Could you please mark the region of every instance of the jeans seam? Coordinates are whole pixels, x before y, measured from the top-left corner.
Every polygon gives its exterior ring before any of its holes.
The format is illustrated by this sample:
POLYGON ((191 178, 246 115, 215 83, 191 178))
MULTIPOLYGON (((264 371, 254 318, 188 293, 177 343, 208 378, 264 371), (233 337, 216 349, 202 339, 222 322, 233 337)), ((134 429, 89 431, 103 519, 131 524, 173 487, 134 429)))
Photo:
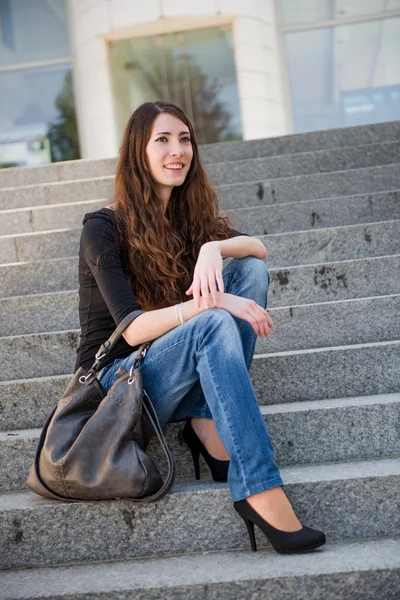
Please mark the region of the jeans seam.
MULTIPOLYGON (((238 446, 236 441, 232 433, 232 429, 223 403, 221 401, 220 406, 224 413, 227 425, 229 429, 235 449, 237 453, 238 459, 238 463, 241 470, 242 479, 247 494, 248 492, 248 487, 245 474, 242 463, 240 458, 240 454, 237 450, 238 446)), ((220 395, 219 387, 216 383, 216 379, 215 379, 211 361, 209 361, 209 367, 215 388, 218 392, 218 395, 220 395)), ((205 356, 208 361, 208 356, 206 352, 205 356)))
MULTIPOLYGON (((141 365, 141 366, 145 364, 147 365, 152 363, 155 359, 162 355, 168 350, 168 351, 177 346, 183 342, 185 342, 191 339, 195 339, 201 335, 202 335, 202 332, 201 332, 197 334, 189 337, 187 337, 183 340, 180 340, 171 345, 166 348, 163 349, 162 352, 158 352, 157 355, 153 356, 149 359, 146 362, 146 357, 142 360, 141 365)), ((149 351, 152 348, 150 347, 149 351)))

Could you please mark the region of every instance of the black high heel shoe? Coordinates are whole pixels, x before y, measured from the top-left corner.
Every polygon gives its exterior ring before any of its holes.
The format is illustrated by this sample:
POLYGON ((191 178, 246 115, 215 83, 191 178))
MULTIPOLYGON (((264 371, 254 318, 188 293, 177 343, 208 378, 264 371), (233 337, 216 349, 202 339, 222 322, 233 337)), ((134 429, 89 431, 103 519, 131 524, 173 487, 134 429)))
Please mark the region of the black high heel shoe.
POLYGON ((250 505, 246 499, 240 501, 234 502, 234 507, 245 523, 247 527, 250 539, 252 551, 257 551, 254 530, 254 524, 256 524, 266 536, 275 550, 279 553, 283 554, 302 553, 310 552, 326 543, 326 537, 323 532, 304 526, 300 530, 293 532, 286 532, 275 528, 262 518, 250 505))
POLYGON ((185 443, 188 447, 192 455, 194 464, 196 481, 200 479, 200 468, 199 459, 201 453, 210 469, 213 480, 219 482, 226 482, 230 460, 219 460, 211 456, 195 432, 191 424, 191 420, 189 418, 185 424, 183 429, 179 431, 178 436, 179 441, 181 444, 185 443))

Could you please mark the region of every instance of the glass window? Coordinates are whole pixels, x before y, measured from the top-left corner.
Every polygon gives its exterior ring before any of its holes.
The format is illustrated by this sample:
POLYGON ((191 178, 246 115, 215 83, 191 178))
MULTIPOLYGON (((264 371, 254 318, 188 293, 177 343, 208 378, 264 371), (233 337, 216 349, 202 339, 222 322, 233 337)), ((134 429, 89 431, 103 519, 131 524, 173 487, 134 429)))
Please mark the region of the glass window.
POLYGON ((299 132, 400 119, 400 18, 387 19, 286 34, 286 42, 295 132, 299 132))
POLYGON ((338 20, 350 17, 366 15, 376 13, 400 10, 400 0, 278 0, 278 4, 281 6, 283 25, 294 25, 334 19, 338 20))
POLYGON ((110 44, 110 58, 114 92, 116 115, 120 137, 132 112, 143 102, 161 100, 175 103, 183 109, 194 124, 199 143, 209 143, 226 140, 242 139, 242 133, 237 85, 232 43, 232 32, 228 28, 220 27, 118 41, 110 44))
POLYGON ((46 162, 79 158, 79 151, 75 117, 71 65, 65 65, 5 72, 0 73, 0 135, 0 162, 3 166, 11 164, 28 165, 46 162))
POLYGON ((68 38, 68 29, 65 0, 0 0, 0 65, 8 65, 17 63, 66 57, 70 54, 68 38))

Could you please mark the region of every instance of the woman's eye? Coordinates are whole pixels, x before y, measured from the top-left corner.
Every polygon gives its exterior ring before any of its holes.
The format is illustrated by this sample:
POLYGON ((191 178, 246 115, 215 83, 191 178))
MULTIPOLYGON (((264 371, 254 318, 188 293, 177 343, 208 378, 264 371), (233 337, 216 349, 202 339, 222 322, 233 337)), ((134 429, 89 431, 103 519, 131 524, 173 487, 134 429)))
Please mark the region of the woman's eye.
MULTIPOLYGON (((158 142, 159 141, 168 141, 168 139, 164 136, 161 137, 155 140, 158 142)), ((181 138, 181 141, 189 142, 190 144, 190 138, 188 137, 183 137, 185 138, 181 138)))

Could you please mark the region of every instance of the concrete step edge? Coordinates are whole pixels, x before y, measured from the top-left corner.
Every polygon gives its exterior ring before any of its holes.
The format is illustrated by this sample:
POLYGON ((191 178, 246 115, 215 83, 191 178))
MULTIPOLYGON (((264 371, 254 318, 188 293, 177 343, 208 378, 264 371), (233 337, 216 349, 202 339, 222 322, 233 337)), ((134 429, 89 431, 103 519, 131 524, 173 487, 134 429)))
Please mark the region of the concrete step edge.
MULTIPOLYGON (((0 209, 0 217, 4 214, 9 214, 13 213, 17 214, 34 210, 55 209, 60 208, 60 204, 44 204, 44 205, 24 207, 15 208, 7 209, 0 209)), ((82 200, 74 202, 63 202, 61 207, 66 207, 70 206, 75 207, 75 206, 92 204, 95 202, 99 202, 101 201, 108 202, 108 198, 101 198, 87 200, 82 200)))
MULTIPOLYGON (((326 261, 318 263, 312 263, 305 265, 293 265, 282 267, 277 267, 269 268, 270 272, 291 269, 300 269, 304 267, 314 267, 338 265, 351 262, 355 262, 380 260, 387 258, 400 258, 400 253, 381 256, 349 259, 337 261, 326 261)), ((26 261, 11 263, 1 263, 0 268, 8 268, 12 266, 30 265, 48 263, 54 263, 69 260, 77 260, 79 256, 75 255, 74 256, 46 259, 42 259, 35 261, 26 261)))
MULTIPOLYGON (((0 218, 3 213, 9 214, 14 213, 18 214, 23 212, 35 210, 55 210, 70 206, 75 207, 81 205, 87 205, 102 201, 109 202, 109 199, 100 197, 94 199, 86 200, 82 200, 74 202, 65 202, 57 204, 52 204, 36 205, 24 207, 8 209, 0 209, 0 218)), ((369 193, 364 192, 356 194, 349 194, 337 196, 300 200, 297 202, 280 202, 279 207, 285 207, 292 208, 297 205, 306 205, 309 203, 321 202, 326 200, 331 201, 337 199, 354 199, 381 194, 385 196, 391 194, 400 192, 400 188, 393 188, 395 189, 388 190, 376 191, 369 193)), ((274 205, 262 204, 248 207, 239 207, 221 210, 221 213, 242 213, 245 211, 253 211, 259 209, 271 209, 274 205)))
MULTIPOLYGON (((346 408, 361 407, 375 405, 400 404, 400 393, 390 393, 386 394, 381 394, 335 399, 317 400, 306 402, 293 402, 288 404, 283 403, 271 405, 260 405, 260 411, 263 416, 271 414, 285 414, 291 412, 307 412, 311 410, 317 411, 326 410, 333 410, 337 408, 346 408)), ((42 428, 28 428, 26 429, 12 429, 4 431, 0 430, 0 443, 11 441, 16 438, 19 440, 30 439, 39 437, 42 428)))
MULTIPOLYGON (((389 394, 379 394, 375 395, 323 400, 318 400, 307 402, 295 402, 287 404, 283 403, 271 405, 264 405, 260 406, 260 410, 263 415, 293 412, 307 412, 311 410, 332 410, 336 408, 345 408, 358 407, 387 404, 400 404, 400 393, 393 393, 389 394)), ((40 434, 42 428, 40 428, 0 431, 0 442, 8 441, 11 438, 18 435, 20 439, 36 437, 40 434)))
POLYGON ((312 410, 332 410, 339 408, 371 406, 371 405, 396 404, 400 403, 400 393, 389 393, 385 394, 378 394, 366 396, 359 396, 344 398, 330 399, 276 404, 259 406, 263 415, 272 414, 280 414, 292 412, 306 412, 312 410))
MULTIPOLYGON (((304 484, 317 481, 327 481, 354 480, 374 478, 384 478, 392 476, 400 476, 400 457, 387 457, 367 460, 332 462, 291 466, 282 468, 282 477, 286 485, 293 485, 304 484)), ((37 496, 30 491, 0 492, 0 513, 30 508, 34 510, 37 505, 37 496)), ((224 483, 217 483, 207 479, 196 481, 186 478, 176 479, 169 495, 191 494, 195 491, 202 493, 216 489, 224 489, 228 486, 224 483)), ((40 506, 47 504, 61 507, 64 503, 55 503, 47 498, 40 502, 40 506)), ((108 501, 98 501, 98 506, 108 501)))
MULTIPOLYGON (((355 298, 350 298, 335 300, 330 300, 318 302, 313 302, 301 304, 297 304, 293 303, 285 306, 268 307, 269 312, 273 312, 290 309, 291 308, 309 308, 314 306, 344 304, 369 300, 371 301, 399 297, 400 293, 395 293, 391 294, 387 294, 370 296, 362 296, 355 298)), ((0 304, 3 302, 19 300, 39 299, 49 297, 73 296, 78 293, 78 289, 72 290, 62 290, 51 292, 45 292, 41 293, 0 297, 0 304)), ((45 333, 49 333, 47 332, 36 332, 36 334, 45 333)), ((67 330, 57 330, 62 332, 67 330)), ((5 336, 0 335, 0 339, 5 336)), ((72 329, 71 331, 76 331, 76 329, 72 329)))
MULTIPOLYGON (((385 340, 383 341, 357 344, 343 345, 328 347, 303 349, 299 350, 277 352, 275 353, 263 353, 255 354, 253 358, 262 358, 265 356, 273 357, 274 356, 282 356, 308 353, 313 352, 320 352, 340 350, 346 350, 356 348, 372 347, 386 345, 395 345, 400 343, 400 340, 385 340)), ((56 330, 48 332, 40 332, 24 334, 20 334, 5 336, 0 336, 0 340, 4 343, 8 340, 17 340, 23 338, 33 338, 43 336, 49 337, 76 335, 80 333, 80 328, 73 328, 75 329, 56 330)), ((279 308, 286 309, 291 307, 278 307, 274 310, 279 310, 279 308)))
MULTIPOLYGON (((216 188, 224 188, 228 186, 233 186, 251 184, 257 182, 270 183, 274 181, 289 180, 294 180, 299 177, 325 174, 346 173, 357 171, 363 171, 366 169, 375 169, 393 167, 400 163, 387 163, 380 165, 357 167, 349 169, 341 169, 333 171, 315 171, 308 173, 304 173, 293 175, 284 175, 281 177, 276 177, 269 179, 257 179, 241 182, 212 185, 216 188)), ((65 186, 71 183, 76 184, 87 182, 87 183, 104 181, 109 182, 115 179, 115 175, 107 175, 88 178, 84 178, 40 183, 17 186, 13 186, 0 188, 0 192, 5 193, 9 193, 17 189, 21 191, 35 190, 43 187, 56 188, 61 186, 65 186)), ((294 154, 311 154, 326 152, 328 150, 320 150, 316 151, 304 152, 294 154)), ((277 159, 287 155, 281 155, 274 157, 263 157, 267 160, 277 159)), ((390 142, 381 142, 385 144, 388 143, 399 144, 399 142, 394 141, 390 142)), ((243 159, 246 160, 262 160, 262 156, 261 158, 243 159)), ((231 160, 225 164, 232 165, 231 160)), ((368 143, 365 147, 372 147, 368 143)), ((6 211, 11 209, 2 209, 6 211)), ((243 162, 241 161, 232 161, 235 162, 243 162)))
POLYGON ((270 353, 254 354, 254 360, 257 360, 265 358, 282 357, 287 356, 304 355, 312 353, 334 352, 346 350, 357 350, 365 348, 376 348, 384 346, 395 346, 400 345, 400 340, 393 340, 389 341, 386 341, 367 343, 347 345, 337 346, 318 348, 314 348, 270 353))
MULTIPOLYGON (((276 583, 278 590, 286 591, 285 598, 299 598, 299 593, 310 600, 321 599, 322 586, 328 585, 332 593, 338 585, 338 592, 346 593, 345 600, 353 596, 354 587, 348 576, 357 577, 357 593, 362 593, 365 600, 376 598, 375 593, 362 578, 364 573, 373 572, 379 580, 379 573, 396 572, 400 569, 400 539, 392 538, 353 540, 345 542, 330 542, 319 551, 316 558, 315 553, 291 556, 282 556, 269 550, 254 554, 247 551, 223 551, 131 559, 122 561, 82 563, 68 566, 57 566, 14 570, 1 573, 2 585, 0 589, 0 600, 30 600, 36 598, 86 598, 115 600, 140 594, 140 598, 194 599, 212 591, 225 595, 231 583, 235 587, 229 591, 229 598, 236 600, 245 597, 251 590, 251 582, 258 582, 262 587, 258 592, 272 598, 273 591, 266 588, 267 583, 276 583), (302 583, 305 579, 304 596, 302 583), (322 578, 329 578, 324 584, 322 578), (329 583, 330 575, 334 579, 329 583), (296 589, 293 596, 290 591, 296 589)), ((379 585, 389 589, 383 580, 379 585)), ((396 597, 384 595, 386 600, 396 597)))
MULTIPOLYGON (((368 197, 380 194, 387 195, 400 192, 400 188, 395 188, 390 190, 374 191, 370 193, 365 192, 335 196, 307 199, 299 200, 296 202, 279 202, 279 204, 263 204, 246 207, 239 207, 227 209, 220 212, 227 212, 231 213, 233 212, 242 213, 245 211, 253 211, 259 209, 269 210, 275 206, 279 205, 279 207, 286 207, 289 209, 293 208, 298 205, 302 205, 302 206, 320 201, 332 201, 336 199, 342 199, 340 200, 360 198, 368 196, 368 197)), ((57 205, 44 205, 44 208, 52 206, 59 206, 57 205)), ((25 209, 17 209, 21 211, 25 209)), ((92 201, 84 201, 86 202, 93 202, 92 201)), ((37 207, 32 207, 33 209, 37 207)))
MULTIPOLYGON (((340 262, 357 258, 372 258, 397 255, 400 249, 400 218, 364 224, 337 225, 332 227, 250 236, 261 241, 267 248, 268 254, 264 261, 272 263, 271 268, 289 268, 293 266, 302 266, 320 264, 324 258, 330 262, 340 262), (332 257, 340 260, 332 261, 332 257)), ((74 228, 15 234, 0 236, 0 245, 3 249, 5 265, 15 265, 19 258, 22 263, 32 256, 42 257, 50 254, 63 258, 72 258, 77 255, 81 228, 74 228)), ((230 262, 230 256, 225 258, 230 262)))
MULTIPOLYGON (((269 358, 313 354, 318 354, 326 352, 345 351, 356 351, 367 348, 396 347, 400 345, 400 340, 393 340, 391 341, 387 341, 359 344, 355 344, 344 346, 338 346, 319 348, 314 348, 302 350, 285 351, 273 353, 269 353, 255 354, 253 361, 262 360, 269 358)), ((50 375, 20 379, 4 380, 0 380, 0 387, 3 386, 20 384, 22 385, 28 382, 50 382, 54 380, 67 380, 72 377, 72 373, 62 373, 64 374, 50 375)), ((36 336, 39 334, 27 334, 27 336, 8 336, 9 338, 18 337, 36 336)), ((57 334, 66 332, 51 332, 57 334)), ((80 330, 74 330, 74 332, 78 332, 80 330)))
MULTIPOLYGON (((385 226, 389 224, 400 224, 400 219, 389 219, 382 221, 372 221, 367 223, 339 225, 321 228, 311 228, 277 233, 251 236, 261 240, 272 238, 313 233, 314 234, 322 234, 327 231, 340 231, 352 228, 352 229, 379 226, 385 226)), ((7 234, 0 235, 0 239, 17 238, 27 238, 66 232, 71 231, 80 231, 83 227, 75 227, 71 228, 62 228, 42 231, 7 234)), ((8 265, 13 263, 4 263, 8 265)))
MULTIPOLYGON (((361 174, 367 170, 378 170, 383 171, 388 168, 391 169, 398 166, 399 163, 391 163, 391 164, 361 167, 351 169, 332 171, 320 171, 312 173, 306 173, 283 177, 276 177, 269 179, 263 179, 261 178, 249 181, 216 185, 215 188, 219 189, 232 188, 235 186, 254 185, 255 183, 260 184, 273 185, 275 181, 280 183, 289 181, 293 183, 302 178, 309 177, 332 175, 338 175, 358 173, 361 174)), ((377 192, 391 191, 393 190, 381 189, 377 192)), ((329 198, 333 198, 330 195, 329 198)))

